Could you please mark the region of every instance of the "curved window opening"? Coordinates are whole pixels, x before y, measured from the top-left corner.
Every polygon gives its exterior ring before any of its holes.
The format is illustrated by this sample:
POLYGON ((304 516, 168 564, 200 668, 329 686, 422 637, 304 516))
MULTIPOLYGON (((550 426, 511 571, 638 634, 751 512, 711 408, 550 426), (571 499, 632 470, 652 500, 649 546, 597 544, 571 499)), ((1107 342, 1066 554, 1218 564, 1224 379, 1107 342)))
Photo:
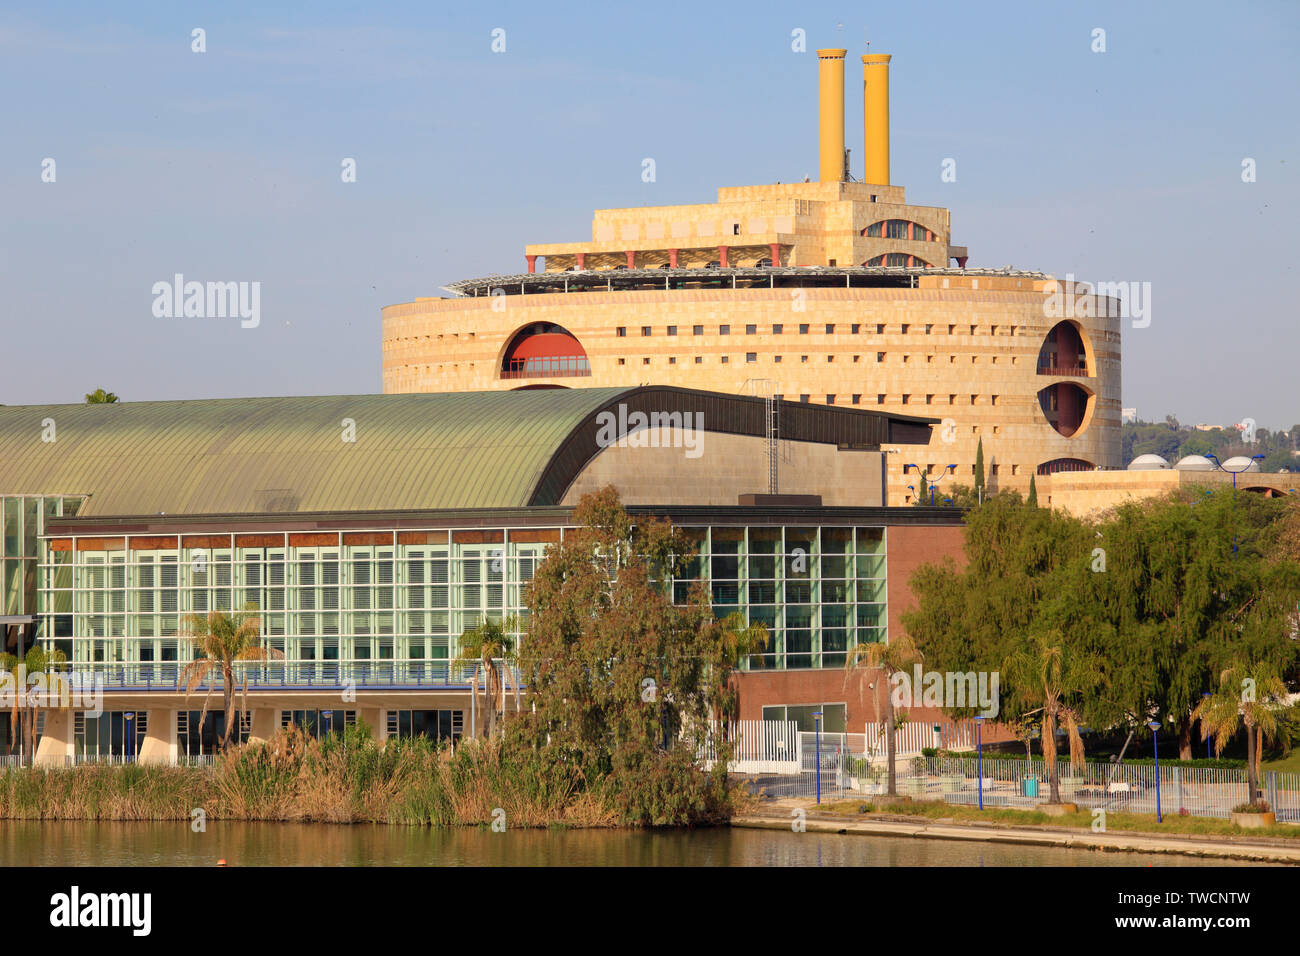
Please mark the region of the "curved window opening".
POLYGON ((907 220, 892 219, 877 222, 869 225, 861 231, 861 236, 868 237, 915 241, 937 241, 938 237, 935 233, 919 223, 907 220))
POLYGON ((563 327, 549 323, 535 323, 517 332, 506 349, 502 362, 501 375, 503 379, 589 376, 591 372, 588 358, 580 342, 563 327))
POLYGON ((1057 375, 1088 376, 1086 350, 1079 327, 1071 321, 1058 322, 1047 334, 1039 351, 1037 370, 1039 375, 1057 375))
POLYGON ((1047 420, 1057 432, 1066 437, 1070 437, 1076 434, 1083 423, 1088 406, 1089 394, 1081 387, 1072 383, 1057 383, 1041 390, 1038 394, 1041 409, 1047 420))
POLYGON ((863 262, 863 266, 874 267, 897 267, 920 268, 934 268, 931 264, 920 258, 909 254, 901 253, 886 253, 863 262))
POLYGON ((1038 465, 1037 474, 1042 476, 1066 472, 1090 472, 1095 470, 1096 466, 1092 463, 1085 460, 1073 458, 1059 458, 1038 465))

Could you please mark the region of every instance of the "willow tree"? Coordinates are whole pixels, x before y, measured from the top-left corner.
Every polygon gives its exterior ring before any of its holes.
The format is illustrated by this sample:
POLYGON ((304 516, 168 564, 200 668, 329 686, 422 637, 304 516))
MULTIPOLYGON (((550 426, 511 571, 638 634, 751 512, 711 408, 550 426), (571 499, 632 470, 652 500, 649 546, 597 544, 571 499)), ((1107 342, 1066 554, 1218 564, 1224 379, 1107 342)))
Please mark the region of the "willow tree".
POLYGON ((1255 495, 1243 495, 1234 503, 1230 494, 1194 489, 1166 497, 1123 505, 1098 524, 1096 544, 1103 555, 1102 570, 1081 579, 1079 600, 1093 602, 1093 614, 1109 622, 1102 651, 1114 675, 1110 696, 1118 709, 1136 715, 1154 715, 1175 730, 1181 759, 1191 759, 1193 714, 1204 693, 1214 688, 1223 670, 1241 659, 1266 662, 1282 675, 1294 666, 1297 645, 1292 639, 1300 593, 1300 564, 1278 547, 1279 523, 1290 506, 1255 495))

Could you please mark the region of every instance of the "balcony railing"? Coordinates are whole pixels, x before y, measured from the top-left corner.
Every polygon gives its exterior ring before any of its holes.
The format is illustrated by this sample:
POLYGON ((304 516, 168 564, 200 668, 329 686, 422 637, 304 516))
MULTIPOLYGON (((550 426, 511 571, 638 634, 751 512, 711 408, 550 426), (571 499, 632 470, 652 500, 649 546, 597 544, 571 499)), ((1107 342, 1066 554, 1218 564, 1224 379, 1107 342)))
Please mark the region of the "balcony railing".
MULTIPOLYGON (((351 687, 359 689, 406 689, 469 690, 476 664, 466 661, 418 661, 286 661, 237 663, 233 670, 237 686, 243 688, 246 679, 248 690, 329 690, 351 687)), ((82 682, 98 677, 106 691, 135 691, 178 692, 179 676, 186 663, 170 662, 139 663, 135 662, 77 662, 72 669, 82 675, 82 682)), ((505 664, 498 659, 494 664, 502 673, 505 688, 512 688, 520 681, 517 668, 504 672, 505 664)), ((222 677, 218 673, 201 683, 195 691, 222 688, 222 677)))
POLYGON ((1037 371, 1039 375, 1047 375, 1088 377, 1090 374, 1086 367, 1077 366, 1071 367, 1056 367, 1048 365, 1040 365, 1037 371))

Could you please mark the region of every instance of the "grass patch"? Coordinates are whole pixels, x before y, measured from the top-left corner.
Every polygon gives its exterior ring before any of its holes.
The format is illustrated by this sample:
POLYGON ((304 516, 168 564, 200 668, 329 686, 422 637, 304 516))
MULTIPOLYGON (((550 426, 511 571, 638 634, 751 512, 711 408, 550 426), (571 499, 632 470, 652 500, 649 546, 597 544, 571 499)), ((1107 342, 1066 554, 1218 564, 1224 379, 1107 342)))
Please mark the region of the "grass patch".
MULTIPOLYGON (((1030 825, 1066 829, 1091 829, 1093 815, 1087 808, 1062 816, 1052 816, 1037 810, 1002 808, 979 809, 974 807, 931 801, 878 799, 874 801, 846 800, 824 805, 819 811, 837 815, 859 817, 864 816, 863 806, 870 808, 864 813, 921 817, 928 819, 952 818, 957 823, 979 822, 1009 825, 1030 825)), ((1162 823, 1158 823, 1154 815, 1136 814, 1107 811, 1106 830, 1158 835, 1279 837, 1300 843, 1300 827, 1284 824, 1258 829, 1245 830, 1224 819, 1166 814, 1162 823)))

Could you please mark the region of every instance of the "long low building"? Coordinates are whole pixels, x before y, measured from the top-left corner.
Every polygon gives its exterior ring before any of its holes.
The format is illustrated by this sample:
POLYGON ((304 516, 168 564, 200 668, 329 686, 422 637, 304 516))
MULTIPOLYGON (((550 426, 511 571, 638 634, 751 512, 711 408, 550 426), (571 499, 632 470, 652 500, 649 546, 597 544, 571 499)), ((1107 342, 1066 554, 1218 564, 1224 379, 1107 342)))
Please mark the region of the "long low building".
MULTIPOLYGON (((771 646, 746 662, 741 679, 742 718, 784 718, 810 726, 813 711, 824 713, 824 729, 861 731, 875 708, 845 684, 843 666, 850 647, 896 634, 912 567, 961 549, 961 515, 953 509, 885 507, 884 460, 893 446, 925 444, 934 420, 667 387, 225 400, 0 408, 0 509, 3 515, 4 647, 19 656, 34 642, 62 651, 76 674, 103 680, 103 714, 43 709, 37 758, 46 764, 123 755, 164 762, 211 751, 226 727, 219 688, 206 720, 199 719, 210 684, 186 695, 179 678, 195 651, 185 636, 186 616, 255 605, 271 662, 239 665, 249 704, 239 717, 239 739, 264 739, 291 722, 315 731, 364 721, 381 737, 416 734, 453 738, 482 728, 471 698, 472 665, 458 660, 460 634, 484 620, 523 614, 526 587, 547 549, 573 527, 573 506, 583 493, 613 484, 633 517, 666 516, 697 540, 702 556, 693 573, 706 578, 718 614, 738 611, 772 630, 771 646), (779 493, 771 482, 784 455, 779 493)), ((8 713, 0 716, 0 748, 10 741, 8 713)), ((672 582, 682 593, 694 578, 672 582)))

